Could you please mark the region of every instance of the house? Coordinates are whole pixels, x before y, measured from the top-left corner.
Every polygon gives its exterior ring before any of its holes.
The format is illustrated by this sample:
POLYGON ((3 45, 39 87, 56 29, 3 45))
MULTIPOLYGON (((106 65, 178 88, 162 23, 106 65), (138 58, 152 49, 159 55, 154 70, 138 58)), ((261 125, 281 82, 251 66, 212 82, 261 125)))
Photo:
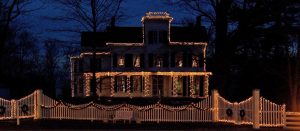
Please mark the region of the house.
POLYGON ((113 22, 104 32, 99 32, 95 33, 89 32, 83 32, 81 38, 81 51, 80 55, 71 57, 71 91, 72 97, 87 97, 91 95, 92 63, 92 57, 93 53, 92 44, 96 43, 96 83, 97 95, 100 97, 183 97, 200 98, 208 96, 209 77, 212 73, 206 71, 206 66, 205 62, 207 43, 207 34, 205 29, 202 25, 199 16, 195 25, 189 25, 188 27, 178 26, 170 26, 173 19, 167 12, 149 12, 141 19, 142 27, 116 27, 113 22))

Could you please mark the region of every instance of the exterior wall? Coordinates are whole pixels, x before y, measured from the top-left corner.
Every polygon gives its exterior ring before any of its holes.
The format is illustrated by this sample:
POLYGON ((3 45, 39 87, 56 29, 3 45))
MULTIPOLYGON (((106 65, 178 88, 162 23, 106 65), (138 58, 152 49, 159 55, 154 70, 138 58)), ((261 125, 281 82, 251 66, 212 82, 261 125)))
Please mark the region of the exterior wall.
MULTIPOLYGON (((205 50, 206 46, 190 46, 182 45, 184 46, 169 45, 169 39, 170 21, 169 19, 157 20, 152 20, 148 19, 143 22, 144 30, 144 41, 143 46, 109 46, 110 50, 109 54, 97 55, 97 72, 164 72, 206 72, 205 65, 205 50), (143 67, 135 68, 137 67, 120 67, 116 66, 114 59, 115 55, 129 55, 138 55, 143 54, 143 67), (199 67, 193 67, 189 66, 181 67, 177 67, 172 65, 175 61, 172 57, 175 53, 192 54, 196 55, 204 58, 201 60, 199 60, 199 67), (166 62, 164 58, 163 63, 167 62, 169 66, 156 67, 154 66, 150 67, 149 64, 150 59, 149 54, 157 55, 157 54, 169 56, 166 62), (154 43, 149 44, 149 39, 148 35, 149 31, 167 31, 167 36, 168 42, 162 42, 158 40, 154 43)), ((71 60, 71 81, 72 96, 75 97, 77 96, 82 97, 90 95, 90 82, 91 76, 83 77, 84 74, 91 73, 91 63, 92 55, 81 55, 71 60), (80 61, 82 64, 82 70, 74 68, 80 68, 74 65, 79 65, 80 61), (78 83, 81 79, 83 86, 82 88, 78 83), (81 89, 82 93, 80 91, 81 89)), ((147 84, 151 85, 150 86, 149 91, 149 96, 145 92, 146 87, 143 87, 143 91, 133 92, 134 93, 124 92, 115 92, 111 82, 110 78, 103 80, 102 81, 102 77, 97 77, 98 83, 97 87, 102 89, 97 89, 98 96, 106 96, 123 97, 150 97, 154 96, 153 91, 152 84, 153 80, 151 75, 147 84)), ((171 75, 167 75, 163 77, 163 91, 161 95, 165 97, 173 97, 178 95, 174 94, 174 90, 173 88, 174 82, 171 75)), ((207 81, 202 83, 205 88, 208 88, 208 75, 207 77, 207 81)), ((190 91, 189 86, 186 86, 185 91, 187 95, 190 91)), ((185 55, 183 59, 187 59, 192 56, 185 55)), ((84 47, 84 51, 88 51, 88 49, 84 47)), ((143 86, 145 86, 145 80, 143 80, 143 86)), ((188 65, 187 62, 184 64, 188 65)), ((179 96, 183 97, 182 95, 179 96)))

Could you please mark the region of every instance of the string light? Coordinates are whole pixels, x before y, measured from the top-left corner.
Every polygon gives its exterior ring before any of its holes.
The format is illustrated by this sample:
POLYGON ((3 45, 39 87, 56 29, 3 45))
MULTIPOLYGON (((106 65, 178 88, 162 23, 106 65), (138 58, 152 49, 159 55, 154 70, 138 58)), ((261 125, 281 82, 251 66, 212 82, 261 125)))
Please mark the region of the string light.
POLYGON ((130 84, 130 76, 127 76, 127 94, 130 98, 131 95, 130 84))
POLYGON ((115 87, 114 82, 115 84, 114 80, 115 82, 114 77, 111 77, 111 84, 110 82, 111 86, 111 93, 110 91, 111 95, 109 96, 113 97, 114 95, 114 85, 115 87))
POLYGON ((143 43, 106 43, 106 45, 111 46, 142 46, 145 44, 143 43))

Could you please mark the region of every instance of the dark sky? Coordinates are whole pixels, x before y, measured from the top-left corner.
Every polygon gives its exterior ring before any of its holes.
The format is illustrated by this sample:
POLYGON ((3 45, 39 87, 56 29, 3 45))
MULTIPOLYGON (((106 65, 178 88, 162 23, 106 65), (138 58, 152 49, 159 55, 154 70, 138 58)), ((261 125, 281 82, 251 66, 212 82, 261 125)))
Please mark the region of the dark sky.
MULTIPOLYGON (((160 11, 164 12, 165 11, 169 12, 174 19, 173 22, 178 22, 183 18, 187 17, 191 15, 173 6, 169 6, 163 3, 162 0, 125 0, 125 1, 122 6, 122 10, 125 14, 129 16, 126 20, 117 22, 118 27, 119 26, 141 26, 141 18, 146 12, 151 11, 160 11)), ((20 19, 23 21, 30 27, 29 30, 33 32, 35 36, 36 36, 41 40, 49 38, 62 38, 62 33, 49 31, 48 29, 56 28, 60 28, 61 25, 58 24, 52 21, 47 20, 42 17, 47 16, 55 16, 61 12, 57 9, 57 5, 54 5, 50 3, 43 3, 39 0, 33 0, 33 2, 30 6, 30 8, 39 8, 38 10, 31 13, 27 15, 22 16, 20 19)), ((70 26, 74 26, 71 24, 67 25, 70 26)), ((75 39, 79 40, 81 39, 77 38, 75 39)), ((70 36, 65 37, 66 38, 70 36)))

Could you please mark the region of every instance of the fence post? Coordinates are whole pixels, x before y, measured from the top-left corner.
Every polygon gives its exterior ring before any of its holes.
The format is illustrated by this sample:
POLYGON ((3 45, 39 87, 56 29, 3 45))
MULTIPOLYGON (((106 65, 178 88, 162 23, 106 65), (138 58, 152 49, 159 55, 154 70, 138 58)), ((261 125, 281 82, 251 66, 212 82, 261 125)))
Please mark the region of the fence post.
POLYGON ((253 106, 253 128, 255 129, 259 129, 260 127, 260 93, 259 89, 254 89, 252 93, 253 97, 253 103, 254 101, 253 106))
POLYGON ((213 89, 212 92, 212 107, 213 105, 212 109, 213 107, 212 112, 212 121, 214 122, 218 122, 218 117, 219 115, 218 112, 219 114, 218 109, 219 109, 218 106, 218 99, 219 101, 218 97, 219 95, 217 90, 215 89, 213 89))
POLYGON ((284 129, 286 126, 286 105, 285 104, 281 106, 282 110, 281 109, 282 113, 282 121, 284 129))
POLYGON ((17 100, 13 99, 11 101, 11 118, 14 119, 16 118, 16 112, 17 106, 16 108, 17 104, 16 106, 16 101, 17 100))
POLYGON ((43 90, 39 89, 37 90, 36 91, 34 97, 35 97, 34 102, 35 110, 34 119, 42 119, 42 112, 41 108, 42 100, 42 91, 43 90))

